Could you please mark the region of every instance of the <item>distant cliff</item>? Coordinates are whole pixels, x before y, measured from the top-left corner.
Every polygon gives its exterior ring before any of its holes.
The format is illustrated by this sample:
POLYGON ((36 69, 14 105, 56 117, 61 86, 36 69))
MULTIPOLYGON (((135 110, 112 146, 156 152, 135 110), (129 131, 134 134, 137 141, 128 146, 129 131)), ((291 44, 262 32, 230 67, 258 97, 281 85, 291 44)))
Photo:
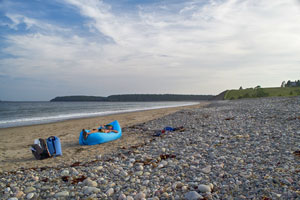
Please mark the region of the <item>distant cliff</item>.
POLYGON ((51 102, 64 101, 102 101, 115 102, 120 101, 118 102, 141 101, 192 101, 207 100, 211 100, 215 97, 212 95, 189 95, 169 94, 127 94, 123 95, 112 95, 107 97, 95 96, 68 96, 54 97, 56 98, 50 100, 51 102))

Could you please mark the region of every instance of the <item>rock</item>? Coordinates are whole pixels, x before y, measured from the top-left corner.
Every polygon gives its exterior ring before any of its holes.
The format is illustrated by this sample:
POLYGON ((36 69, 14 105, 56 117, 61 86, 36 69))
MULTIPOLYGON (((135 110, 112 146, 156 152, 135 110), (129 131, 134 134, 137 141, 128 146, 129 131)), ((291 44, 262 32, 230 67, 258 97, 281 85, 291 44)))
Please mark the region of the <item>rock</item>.
POLYGON ((85 186, 83 189, 83 193, 86 194, 97 193, 101 192, 99 191, 101 190, 95 187, 89 187, 85 186))
POLYGON ((174 189, 180 189, 184 186, 183 183, 179 182, 175 182, 172 186, 172 189, 176 190, 174 189))
POLYGON ((123 177, 127 177, 128 175, 129 174, 125 171, 121 171, 120 175, 123 177))
POLYGON ((195 191, 191 191, 187 193, 184 195, 185 200, 186 199, 187 200, 198 200, 203 199, 203 196, 202 196, 198 193, 195 191))
POLYGON ((26 199, 32 199, 34 197, 34 193, 29 193, 26 195, 26 199))
POLYGON ((138 165, 136 168, 137 171, 143 171, 144 169, 142 165, 138 165))
POLYGON ((211 166, 210 165, 208 166, 204 167, 206 168, 201 169, 201 171, 207 174, 211 172, 211 166))
POLYGON ((7 200, 18 200, 18 198, 14 197, 10 198, 7 200))
POLYGON ((99 166, 95 168, 97 171, 101 171, 103 168, 103 166, 99 166))
POLYGON ((27 194, 31 192, 32 192, 37 190, 33 187, 28 187, 23 191, 27 194))
POLYGON ((127 196, 126 200, 133 200, 135 199, 131 196, 127 196))
POLYGON ((102 157, 101 153, 100 155, 97 155, 96 158, 98 160, 100 160, 102 157))
POLYGON ((168 162, 164 160, 162 162, 161 160, 161 164, 164 166, 167 166, 168 164, 168 162))
POLYGON ((12 190, 10 189, 12 188, 9 187, 5 188, 4 192, 7 193, 8 193, 12 190))
POLYGON ((141 176, 143 173, 143 171, 138 171, 136 172, 135 173, 136 176, 141 176))
POLYGON ((118 200, 126 200, 126 195, 122 193, 121 193, 118 198, 118 200))
POLYGON ((61 172, 61 176, 68 176, 69 174, 69 170, 66 169, 61 172))
POLYGON ((68 197, 69 196, 69 192, 67 191, 62 191, 57 193, 56 192, 55 197, 68 197))
POLYGON ((105 194, 108 196, 112 196, 110 195, 114 194, 114 189, 113 188, 109 188, 106 192, 105 194))
POLYGON ((169 194, 166 192, 165 191, 162 195, 162 197, 166 198, 167 200, 169 198, 169 194))
POLYGON ((187 191, 188 189, 188 187, 184 185, 183 187, 182 185, 182 191, 187 191))
POLYGON ((114 175, 118 175, 120 172, 120 170, 116 169, 114 169, 113 172, 114 175))
POLYGON ((162 164, 160 164, 157 166, 159 169, 164 167, 164 165, 162 164))
POLYGON ((20 198, 24 196, 24 192, 22 191, 18 191, 15 193, 15 197, 20 198))
POLYGON ((97 182, 91 180, 91 179, 88 178, 84 180, 83 183, 84 185, 92 187, 97 187, 97 182))
POLYGON ((70 171, 72 175, 78 175, 79 173, 75 168, 71 168, 70 171))
POLYGON ((136 194, 134 198, 136 200, 141 200, 147 197, 146 196, 143 192, 139 192, 141 193, 136 194))
POLYGON ((199 186, 198 184, 198 191, 205 193, 206 192, 211 192, 211 186, 209 185, 200 184, 199 186))

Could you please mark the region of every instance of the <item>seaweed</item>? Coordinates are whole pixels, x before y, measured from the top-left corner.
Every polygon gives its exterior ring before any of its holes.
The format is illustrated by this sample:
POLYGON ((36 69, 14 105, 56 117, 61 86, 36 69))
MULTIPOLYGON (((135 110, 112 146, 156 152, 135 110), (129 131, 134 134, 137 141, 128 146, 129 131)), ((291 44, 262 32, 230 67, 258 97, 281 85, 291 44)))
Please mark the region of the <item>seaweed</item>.
POLYGON ((87 177, 83 175, 77 178, 74 178, 71 183, 72 184, 78 184, 78 182, 83 182, 87 177))

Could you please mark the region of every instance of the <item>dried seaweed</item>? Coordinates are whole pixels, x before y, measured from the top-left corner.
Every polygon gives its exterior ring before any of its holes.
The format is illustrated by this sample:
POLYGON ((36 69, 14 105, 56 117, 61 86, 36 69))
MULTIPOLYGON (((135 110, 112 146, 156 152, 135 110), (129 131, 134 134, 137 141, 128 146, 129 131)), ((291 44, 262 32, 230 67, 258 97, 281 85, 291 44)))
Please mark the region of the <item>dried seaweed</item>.
POLYGON ((78 184, 78 182, 83 182, 87 177, 83 175, 77 178, 74 178, 71 183, 72 184, 78 184))
POLYGON ((294 155, 300 157, 300 150, 296 150, 298 151, 293 152, 294 155))
POLYGON ((68 182, 70 177, 68 176, 63 176, 62 179, 64 182, 68 182))
POLYGON ((176 155, 168 154, 162 154, 164 155, 160 155, 160 158, 163 160, 170 158, 176 158, 176 155))
POLYGON ((72 164, 71 167, 73 167, 80 166, 81 162, 76 162, 72 164))
POLYGON ((224 119, 228 121, 229 120, 234 120, 236 118, 232 117, 229 117, 224 119))
POLYGON ((46 178, 41 179, 42 182, 48 182, 49 180, 49 179, 45 177, 46 178))

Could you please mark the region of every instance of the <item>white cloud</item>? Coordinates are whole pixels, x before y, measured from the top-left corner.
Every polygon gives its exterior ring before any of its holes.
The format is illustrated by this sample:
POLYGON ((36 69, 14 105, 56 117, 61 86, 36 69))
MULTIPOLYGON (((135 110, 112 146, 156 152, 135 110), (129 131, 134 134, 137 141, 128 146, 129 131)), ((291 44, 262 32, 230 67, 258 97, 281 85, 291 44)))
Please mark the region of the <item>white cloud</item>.
POLYGON ((60 27, 27 17, 15 14, 6 15, 12 20, 11 28, 15 28, 21 23, 25 23, 27 28, 37 27, 40 32, 24 35, 11 35, 7 37, 10 44, 4 51, 16 57, 2 59, 3 66, 11 66, 6 68, 0 68, 0 73, 13 76, 44 77, 52 81, 63 81, 83 91, 86 87, 91 93, 96 90, 107 95, 117 93, 143 93, 152 92, 214 94, 226 89, 240 86, 249 87, 259 84, 263 86, 276 86, 286 79, 296 79, 296 72, 300 60, 299 56, 300 42, 299 38, 300 30, 300 10, 295 1, 291 0, 284 1, 280 0, 267 1, 261 0, 241 1, 237 0, 217 1, 211 0, 204 4, 200 4, 195 1, 178 4, 179 8, 173 10, 169 7, 164 5, 156 5, 145 8, 140 5, 137 12, 114 13, 111 6, 97 0, 65 0, 66 4, 73 6, 85 17, 90 19, 87 26, 91 30, 97 30, 100 37, 106 36, 106 42, 102 42, 72 33, 71 28, 60 27), (88 81, 78 82, 82 77, 86 77, 88 81), (288 66, 290 70, 286 70, 284 66, 288 66), (53 30, 48 32, 40 30, 53 30))

